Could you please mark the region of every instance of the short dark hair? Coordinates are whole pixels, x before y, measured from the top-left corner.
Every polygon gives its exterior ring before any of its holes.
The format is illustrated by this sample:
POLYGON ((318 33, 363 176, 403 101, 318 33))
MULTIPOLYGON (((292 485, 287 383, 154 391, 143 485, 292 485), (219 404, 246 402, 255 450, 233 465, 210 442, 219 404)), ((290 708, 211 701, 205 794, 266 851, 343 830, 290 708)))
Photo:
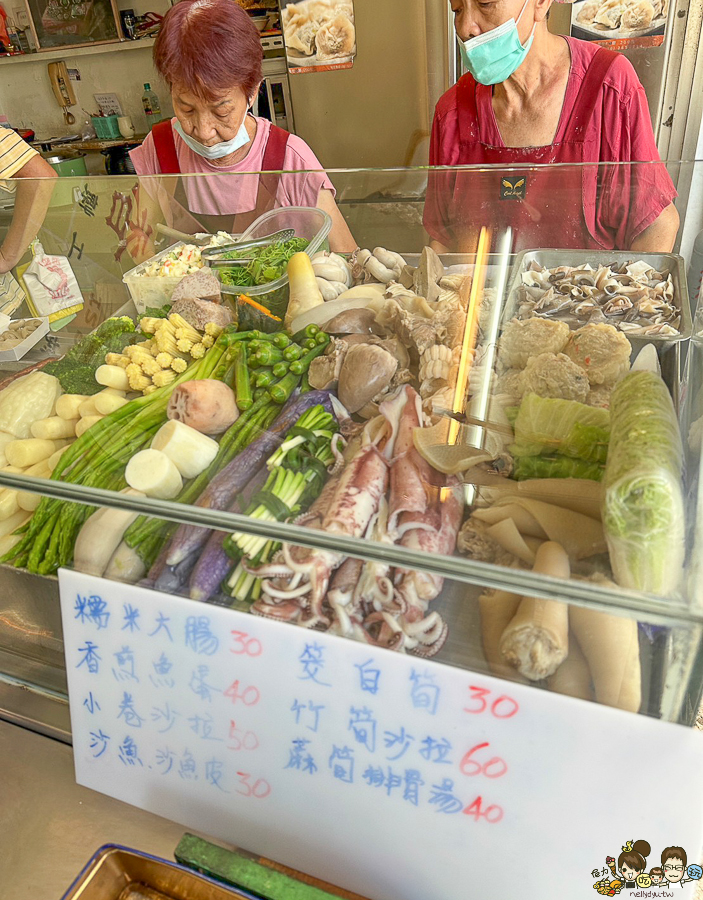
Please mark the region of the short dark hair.
POLYGON ((153 57, 156 69, 171 88, 179 83, 206 101, 213 101, 236 85, 242 89, 248 100, 252 99, 262 79, 262 64, 263 54, 259 33, 247 13, 231 0, 180 0, 165 15, 154 46, 153 57))
POLYGON ((664 849, 661 855, 661 861, 662 867, 669 859, 676 858, 681 859, 684 867, 686 869, 687 861, 687 856, 685 851, 682 847, 672 846, 664 849))

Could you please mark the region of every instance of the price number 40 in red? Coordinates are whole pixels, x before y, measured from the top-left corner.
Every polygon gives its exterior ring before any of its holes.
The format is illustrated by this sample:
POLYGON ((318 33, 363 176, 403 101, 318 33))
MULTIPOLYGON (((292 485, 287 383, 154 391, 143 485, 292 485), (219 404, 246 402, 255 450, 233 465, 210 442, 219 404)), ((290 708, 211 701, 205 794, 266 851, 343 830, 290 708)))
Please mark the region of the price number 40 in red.
POLYGON ((223 696, 230 698, 235 705, 239 700, 246 706, 254 706, 260 701, 260 693, 258 688, 252 685, 248 686, 241 685, 239 680, 235 680, 223 693, 223 696))
MULTIPOLYGON (((482 743, 475 746, 464 755, 459 766, 461 773, 467 776, 483 775, 488 778, 501 778, 507 771, 507 765, 504 760, 498 757, 493 757, 482 763, 473 756, 489 747, 489 743, 482 743)), ((495 824, 503 818, 504 813, 502 807, 495 805, 490 805, 484 808, 482 796, 477 796, 463 811, 464 815, 473 816, 477 823, 481 818, 490 823, 495 824)))

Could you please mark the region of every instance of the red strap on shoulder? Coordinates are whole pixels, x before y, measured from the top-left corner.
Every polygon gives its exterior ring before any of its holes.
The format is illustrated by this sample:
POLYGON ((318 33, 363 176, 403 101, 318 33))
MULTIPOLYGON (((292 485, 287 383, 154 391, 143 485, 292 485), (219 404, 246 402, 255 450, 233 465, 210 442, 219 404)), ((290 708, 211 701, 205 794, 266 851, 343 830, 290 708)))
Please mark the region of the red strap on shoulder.
POLYGON ((290 134, 286 131, 273 124, 271 124, 266 147, 262 163, 262 172, 279 172, 283 169, 287 145, 290 134))
POLYGON ((610 50, 599 46, 589 65, 574 103, 570 117, 564 133, 564 140, 573 140, 582 141, 586 127, 601 103, 601 87, 608 72, 619 55, 616 51, 610 50))
POLYGON ((162 174, 180 174, 181 170, 177 155, 171 122, 170 120, 155 124, 151 131, 157 156, 162 174))

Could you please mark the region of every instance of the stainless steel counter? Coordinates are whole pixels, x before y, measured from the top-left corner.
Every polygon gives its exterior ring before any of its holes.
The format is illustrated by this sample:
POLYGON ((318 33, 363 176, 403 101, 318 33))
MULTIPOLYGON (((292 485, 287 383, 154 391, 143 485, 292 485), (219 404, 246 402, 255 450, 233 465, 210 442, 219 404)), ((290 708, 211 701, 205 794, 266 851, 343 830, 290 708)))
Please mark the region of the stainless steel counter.
POLYGON ((133 847, 172 860, 174 850, 185 830, 182 826, 76 785, 74 775, 71 747, 25 729, 0 721, 0 899, 5 900, 58 900, 97 848, 106 843, 117 843, 133 847))

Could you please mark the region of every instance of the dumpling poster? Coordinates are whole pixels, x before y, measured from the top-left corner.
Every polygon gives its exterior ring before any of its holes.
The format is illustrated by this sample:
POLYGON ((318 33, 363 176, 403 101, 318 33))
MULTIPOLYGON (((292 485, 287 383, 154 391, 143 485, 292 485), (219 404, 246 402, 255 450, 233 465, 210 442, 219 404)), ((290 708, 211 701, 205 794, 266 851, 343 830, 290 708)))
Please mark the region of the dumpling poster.
POLYGON ((571 33, 573 37, 598 43, 610 49, 621 50, 659 46, 663 43, 669 9, 669 0, 579 0, 572 4, 571 19, 571 33))
POLYGON ((293 74, 328 71, 351 68, 357 51, 354 7, 353 0, 281 0, 281 18, 289 72, 293 74))

